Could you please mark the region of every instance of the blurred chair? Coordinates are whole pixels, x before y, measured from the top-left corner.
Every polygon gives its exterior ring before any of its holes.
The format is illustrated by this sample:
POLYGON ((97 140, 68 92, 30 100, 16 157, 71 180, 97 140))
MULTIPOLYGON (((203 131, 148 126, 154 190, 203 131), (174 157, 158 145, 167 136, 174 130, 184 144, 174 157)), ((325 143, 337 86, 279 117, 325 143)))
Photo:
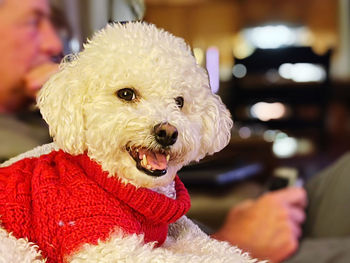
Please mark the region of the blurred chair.
POLYGON ((317 141, 321 147, 324 146, 326 138, 326 116, 327 106, 330 96, 330 82, 329 71, 331 50, 322 55, 315 54, 310 47, 285 47, 287 48, 269 49, 256 49, 254 53, 248 57, 243 59, 235 58, 233 72, 234 76, 232 81, 231 92, 231 112, 236 122, 248 126, 261 125, 269 129, 280 129, 296 136, 311 137, 317 141))

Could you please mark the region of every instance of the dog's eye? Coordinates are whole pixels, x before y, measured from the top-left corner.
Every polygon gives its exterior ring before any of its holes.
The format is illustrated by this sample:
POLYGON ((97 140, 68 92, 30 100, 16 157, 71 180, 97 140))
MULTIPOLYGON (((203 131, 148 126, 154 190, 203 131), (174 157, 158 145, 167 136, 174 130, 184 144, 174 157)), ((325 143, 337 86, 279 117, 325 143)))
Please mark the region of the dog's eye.
POLYGON ((176 97, 175 100, 177 106, 181 109, 183 108, 184 104, 184 98, 180 96, 178 97, 176 97))
POLYGON ((135 99, 136 99, 136 95, 133 89, 129 88, 123 88, 125 89, 121 89, 117 91, 117 96, 122 99, 127 101, 131 101, 135 99))

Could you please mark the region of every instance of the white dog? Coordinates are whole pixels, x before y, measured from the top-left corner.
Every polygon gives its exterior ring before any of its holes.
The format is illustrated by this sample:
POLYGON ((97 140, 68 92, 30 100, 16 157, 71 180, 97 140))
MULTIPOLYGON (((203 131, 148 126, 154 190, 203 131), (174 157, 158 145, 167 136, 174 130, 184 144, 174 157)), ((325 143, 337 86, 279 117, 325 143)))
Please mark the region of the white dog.
POLYGON ((0 232, 0 262, 113 262, 257 262, 237 248, 210 238, 183 215, 189 208, 188 194, 175 173, 183 166, 220 150, 229 142, 232 123, 229 113, 219 98, 211 92, 206 71, 196 63, 190 49, 183 40, 146 23, 129 23, 125 25, 115 24, 97 33, 80 54, 61 63, 60 71, 47 82, 39 94, 38 105, 54 139, 54 143, 36 148, 3 164, 0 170, 0 210, 2 225, 0 232))

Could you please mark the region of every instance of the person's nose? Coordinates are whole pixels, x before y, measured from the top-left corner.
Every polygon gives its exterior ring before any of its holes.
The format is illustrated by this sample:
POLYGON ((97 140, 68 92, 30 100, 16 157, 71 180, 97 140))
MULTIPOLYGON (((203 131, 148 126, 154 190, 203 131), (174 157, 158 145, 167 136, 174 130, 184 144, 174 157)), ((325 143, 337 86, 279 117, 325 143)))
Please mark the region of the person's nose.
POLYGON ((47 55, 50 56, 54 56, 59 55, 62 51, 62 43, 54 28, 52 24, 49 20, 45 20, 41 26, 41 51, 47 55))

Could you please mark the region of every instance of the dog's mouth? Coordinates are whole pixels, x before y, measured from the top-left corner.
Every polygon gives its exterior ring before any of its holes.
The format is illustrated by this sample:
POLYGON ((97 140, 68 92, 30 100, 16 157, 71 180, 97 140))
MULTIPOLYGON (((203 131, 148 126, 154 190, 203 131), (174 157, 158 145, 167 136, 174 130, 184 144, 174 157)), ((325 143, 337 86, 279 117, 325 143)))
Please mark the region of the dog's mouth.
POLYGON ((141 147, 137 148, 129 148, 128 146, 127 150, 133 159, 135 160, 137 169, 138 169, 149 175, 158 177, 163 175, 167 172, 168 164, 170 157, 170 155, 165 152, 155 151, 141 147))

